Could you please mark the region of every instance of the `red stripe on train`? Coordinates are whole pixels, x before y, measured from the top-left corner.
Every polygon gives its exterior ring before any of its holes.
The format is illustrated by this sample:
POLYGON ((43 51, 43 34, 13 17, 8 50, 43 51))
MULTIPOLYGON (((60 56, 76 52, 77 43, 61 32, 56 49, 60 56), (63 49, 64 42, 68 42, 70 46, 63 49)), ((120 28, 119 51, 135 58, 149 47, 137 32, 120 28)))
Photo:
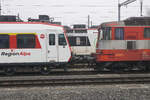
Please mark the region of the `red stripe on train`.
MULTIPOLYGON (((22 48, 17 48, 17 40, 16 35, 9 35, 9 49, 22 49, 22 48)), ((35 48, 27 48, 30 49, 40 49, 41 47, 40 41, 39 40, 38 35, 35 35, 35 48)), ((23 50, 24 49, 26 48, 23 48, 23 50)))

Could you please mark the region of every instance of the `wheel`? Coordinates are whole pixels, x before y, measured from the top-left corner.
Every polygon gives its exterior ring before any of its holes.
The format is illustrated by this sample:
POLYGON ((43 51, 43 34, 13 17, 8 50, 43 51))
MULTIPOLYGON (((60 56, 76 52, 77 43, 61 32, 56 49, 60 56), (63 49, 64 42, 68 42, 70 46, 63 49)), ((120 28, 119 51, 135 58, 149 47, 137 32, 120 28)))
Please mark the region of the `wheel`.
POLYGON ((40 72, 42 73, 40 74, 47 75, 50 73, 50 68, 46 66, 45 66, 43 67, 42 67, 40 72))
POLYGON ((9 76, 14 74, 15 73, 15 69, 11 67, 8 67, 4 68, 4 73, 5 75, 9 75, 9 76))

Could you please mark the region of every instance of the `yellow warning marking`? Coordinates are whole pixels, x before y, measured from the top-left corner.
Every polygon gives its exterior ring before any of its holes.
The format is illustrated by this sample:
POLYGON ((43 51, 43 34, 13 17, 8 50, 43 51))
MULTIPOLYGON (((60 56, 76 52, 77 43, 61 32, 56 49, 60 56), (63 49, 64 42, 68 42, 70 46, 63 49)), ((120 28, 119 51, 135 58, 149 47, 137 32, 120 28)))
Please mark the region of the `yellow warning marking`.
POLYGON ((0 33, 0 34, 4 34, 13 35, 26 34, 31 34, 36 35, 38 33, 0 33))

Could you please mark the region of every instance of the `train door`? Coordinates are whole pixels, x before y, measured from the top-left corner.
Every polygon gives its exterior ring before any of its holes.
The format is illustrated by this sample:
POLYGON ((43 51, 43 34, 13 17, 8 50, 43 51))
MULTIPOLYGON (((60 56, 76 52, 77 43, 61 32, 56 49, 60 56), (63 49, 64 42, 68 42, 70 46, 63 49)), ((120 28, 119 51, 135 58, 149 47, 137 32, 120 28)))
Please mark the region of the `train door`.
POLYGON ((59 46, 58 52, 59 56, 58 54, 59 58, 59 61, 62 62, 67 62, 67 61, 70 56, 70 50, 67 44, 66 39, 63 33, 62 34, 58 34, 58 48, 59 46))
POLYGON ((58 47, 57 38, 57 34, 53 33, 49 33, 47 36, 47 46, 48 44, 47 49, 47 54, 48 62, 58 62, 59 58, 58 57, 58 47))

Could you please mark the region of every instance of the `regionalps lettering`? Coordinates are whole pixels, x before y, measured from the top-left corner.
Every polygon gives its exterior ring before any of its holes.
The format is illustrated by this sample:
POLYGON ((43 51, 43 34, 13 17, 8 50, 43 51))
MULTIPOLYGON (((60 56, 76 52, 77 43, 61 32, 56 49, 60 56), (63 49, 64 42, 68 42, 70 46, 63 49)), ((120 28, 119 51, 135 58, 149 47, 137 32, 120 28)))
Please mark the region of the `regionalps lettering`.
POLYGON ((1 56, 9 56, 7 57, 16 56, 30 56, 32 54, 29 52, 1 52, 1 56))
POLYGON ((14 56, 19 56, 19 53, 15 53, 9 52, 10 53, 3 52, 2 51, 1 56, 9 56, 7 57, 14 56))
POLYGON ((32 54, 29 52, 20 52, 20 56, 30 56, 32 54))

